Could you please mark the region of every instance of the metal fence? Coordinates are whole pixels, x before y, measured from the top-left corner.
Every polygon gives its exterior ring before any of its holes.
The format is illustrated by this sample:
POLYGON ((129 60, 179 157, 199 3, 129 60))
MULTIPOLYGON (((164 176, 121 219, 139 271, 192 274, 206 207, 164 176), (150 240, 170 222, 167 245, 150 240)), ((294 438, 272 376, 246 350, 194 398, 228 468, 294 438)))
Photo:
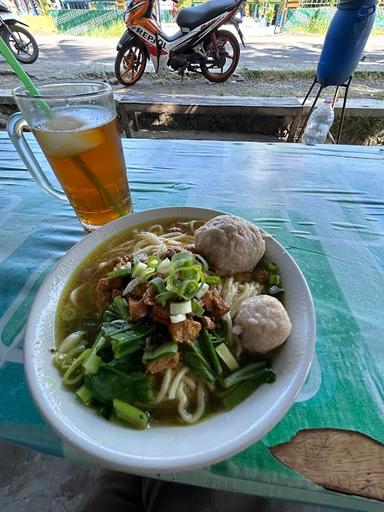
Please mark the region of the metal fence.
POLYGON ((92 0, 88 1, 76 0, 61 0, 60 3, 63 9, 73 9, 96 10, 118 10, 118 5, 116 1, 112 0, 92 0))

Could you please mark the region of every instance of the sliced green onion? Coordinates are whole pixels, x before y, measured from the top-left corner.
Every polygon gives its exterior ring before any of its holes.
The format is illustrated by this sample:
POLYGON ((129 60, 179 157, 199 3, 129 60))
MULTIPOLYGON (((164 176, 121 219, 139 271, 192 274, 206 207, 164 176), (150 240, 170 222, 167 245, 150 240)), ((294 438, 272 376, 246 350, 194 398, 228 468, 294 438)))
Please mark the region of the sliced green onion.
POLYGON ((152 255, 150 255, 146 263, 148 267, 157 268, 158 264, 159 266, 160 261, 156 256, 152 255))
POLYGON ((183 267, 188 267, 193 266, 195 262, 194 257, 191 253, 181 252, 173 255, 171 259, 172 264, 173 264, 176 269, 179 269, 183 267))
POLYGON ((58 348, 58 352, 63 353, 67 353, 71 350, 79 345, 83 341, 85 333, 84 331, 77 331, 69 335, 63 340, 58 348))
POLYGON ((187 318, 185 314, 177 314, 175 315, 170 315, 170 322, 176 324, 174 323, 179 323, 186 320, 187 318))
POLYGON ((195 256, 196 260, 200 263, 202 267, 204 272, 207 272, 209 268, 208 262, 199 254, 196 254, 195 256))
POLYGON ((69 387, 79 383, 83 378, 84 374, 83 367, 83 362, 89 355, 92 349, 86 349, 76 358, 65 372, 63 376, 63 384, 69 387))
POLYGON ((231 370, 235 370, 240 367, 239 366, 238 362, 230 351, 225 343, 220 343, 222 344, 218 345, 215 349, 217 353, 224 362, 229 369, 231 370))
POLYGON ((163 291, 165 292, 159 293, 156 297, 156 302, 163 306, 165 306, 168 300, 174 299, 178 297, 177 296, 174 292, 168 291, 163 291))
POLYGON ((143 359, 143 363, 147 363, 149 361, 155 360, 159 359, 163 357, 173 356, 178 353, 178 347, 177 343, 172 342, 168 342, 161 345, 152 350, 144 352, 143 359))
POLYGON ((275 274, 277 273, 279 269, 277 265, 274 263, 270 261, 265 258, 262 258, 262 259, 260 262, 261 267, 266 270, 275 274))
POLYGON ((138 261, 134 266, 132 274, 132 277, 136 278, 141 276, 147 268, 147 265, 144 263, 140 261, 138 261))
POLYGON ((132 271, 131 266, 129 267, 122 267, 107 273, 107 277, 112 278, 121 277, 125 277, 130 275, 132 271))
POLYGON ((131 280, 123 291, 122 294, 122 296, 124 296, 132 292, 136 286, 140 284, 140 279, 136 277, 137 278, 135 278, 131 280))
POLYGON ((221 279, 219 276, 211 275, 205 275, 205 282, 209 285, 217 285, 221 283, 221 279))
POLYGON ((192 306, 192 313, 195 315, 200 317, 204 315, 205 312, 202 306, 194 299, 193 298, 191 302, 192 306))
POLYGON ((86 375, 93 374, 97 373, 97 371, 102 361, 102 359, 96 354, 106 343, 106 338, 100 334, 99 334, 94 344, 90 350, 89 356, 87 358, 82 364, 84 371, 86 375))
POLYGON ((149 267, 145 269, 139 277, 140 283, 144 283, 152 276, 156 273, 156 269, 151 267, 149 267))
POLYGON ((158 292, 162 292, 165 291, 165 282, 162 278, 157 276, 149 281, 149 284, 155 287, 158 292))
POLYGON ((196 294, 195 297, 198 299, 202 298, 207 292, 209 290, 209 286, 208 284, 204 282, 199 290, 196 294))
POLYGON ((76 395, 80 400, 82 402, 86 405, 88 405, 92 402, 93 398, 93 394, 92 394, 91 390, 84 385, 83 385, 76 391, 76 395))
POLYGON ((276 274, 272 274, 269 278, 269 285, 280 285, 280 276, 276 274))
POLYGON ((157 272, 160 274, 165 275, 169 274, 175 270, 175 268, 174 266, 168 258, 164 258, 159 264, 157 268, 157 272))
POLYGON ((67 306, 65 307, 64 307, 60 315, 63 321, 68 322, 70 322, 76 318, 77 314, 76 309, 72 307, 68 306, 67 306))
POLYGON ((148 414, 140 409, 126 402, 117 399, 113 399, 113 405, 114 411, 117 417, 129 423, 133 426, 139 429, 144 429, 148 426, 149 418, 148 414))
POLYGON ((189 301, 179 302, 171 302, 170 305, 170 314, 173 315, 187 314, 192 312, 192 305, 191 300, 187 300, 189 301))

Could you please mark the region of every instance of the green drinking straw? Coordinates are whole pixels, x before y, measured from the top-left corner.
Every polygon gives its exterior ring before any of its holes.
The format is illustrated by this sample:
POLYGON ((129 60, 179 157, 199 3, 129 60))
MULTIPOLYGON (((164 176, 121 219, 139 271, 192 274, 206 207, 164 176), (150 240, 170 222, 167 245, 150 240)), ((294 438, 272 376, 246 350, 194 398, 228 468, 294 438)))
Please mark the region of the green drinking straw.
MULTIPOLYGON (((31 95, 34 96, 41 96, 38 90, 22 67, 6 44, 0 35, 0 52, 4 57, 15 72, 18 77, 31 95)), ((47 103, 43 100, 38 100, 37 105, 38 103, 39 107, 47 113, 51 112, 50 108, 47 103)))
MULTIPOLYGON (((112 194, 105 188, 99 180, 86 165, 79 156, 71 157, 83 173, 95 187, 100 195, 111 208, 120 216, 126 215, 124 211, 115 201, 112 194)), ((18 77, 31 95, 35 97, 41 95, 39 91, 13 54, 0 35, 0 52, 4 57, 15 72, 18 77)), ((36 100, 36 104, 49 115, 52 116, 52 112, 48 104, 42 99, 36 100)))

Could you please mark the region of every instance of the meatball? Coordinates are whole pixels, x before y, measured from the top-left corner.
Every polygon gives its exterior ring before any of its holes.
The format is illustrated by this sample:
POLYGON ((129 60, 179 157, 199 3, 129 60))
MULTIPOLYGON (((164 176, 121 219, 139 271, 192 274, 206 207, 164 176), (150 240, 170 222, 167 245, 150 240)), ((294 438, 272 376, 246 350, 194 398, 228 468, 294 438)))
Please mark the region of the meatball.
POLYGON ((197 252, 204 256, 207 260, 210 266, 223 275, 232 275, 238 273, 252 271, 263 256, 265 249, 265 243, 260 231, 256 226, 239 217, 230 215, 221 215, 212 219, 196 230, 194 236, 194 242, 197 252))
POLYGON ((283 344, 289 336, 292 326, 286 310, 279 300, 269 295, 261 295, 244 300, 240 307, 234 323, 233 332, 239 335, 244 348, 253 353, 265 353, 283 344))

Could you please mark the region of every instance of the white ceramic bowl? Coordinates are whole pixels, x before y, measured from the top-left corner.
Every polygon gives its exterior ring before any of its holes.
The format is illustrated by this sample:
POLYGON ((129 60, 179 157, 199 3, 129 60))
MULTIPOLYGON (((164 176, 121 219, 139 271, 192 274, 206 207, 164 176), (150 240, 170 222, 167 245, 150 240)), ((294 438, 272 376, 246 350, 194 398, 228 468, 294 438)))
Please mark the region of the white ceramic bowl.
POLYGON ((193 426, 174 426, 154 427, 144 431, 137 431, 114 422, 109 422, 78 402, 74 394, 63 387, 59 373, 52 363, 52 355, 49 350, 54 344, 54 321, 56 306, 64 286, 70 276, 84 258, 106 239, 132 226, 161 219, 180 217, 208 219, 222 213, 207 209, 183 207, 175 207, 148 210, 125 217, 108 224, 87 236, 70 250, 59 262, 43 283, 35 299, 27 324, 25 338, 25 369, 30 390, 39 409, 56 432, 71 444, 105 466, 119 470, 143 472, 188 470, 205 466, 224 459, 244 449, 264 436, 284 415, 292 404, 304 382, 314 354, 315 338, 315 314, 309 289, 299 268, 283 247, 272 238, 266 239, 266 257, 278 264, 286 291, 285 304, 293 326, 292 333, 273 361, 273 368, 277 375, 276 382, 259 388, 256 392, 230 412, 217 414, 193 426))

